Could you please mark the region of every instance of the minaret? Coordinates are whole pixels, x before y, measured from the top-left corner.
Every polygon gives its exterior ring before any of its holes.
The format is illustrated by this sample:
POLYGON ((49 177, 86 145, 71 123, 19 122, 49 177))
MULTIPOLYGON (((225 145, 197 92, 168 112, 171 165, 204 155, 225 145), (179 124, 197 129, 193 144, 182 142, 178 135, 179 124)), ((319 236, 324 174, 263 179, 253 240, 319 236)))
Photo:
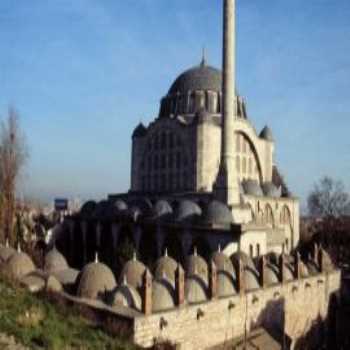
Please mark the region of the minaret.
POLYGON ((224 0, 223 17, 224 17, 223 32, 223 82, 222 91, 223 95, 222 108, 222 125, 221 148, 221 156, 219 170, 214 189, 214 194, 217 199, 231 206, 235 206, 239 205, 240 201, 239 184, 235 164, 234 152, 235 122, 237 107, 235 92, 235 4, 235 0, 224 0))

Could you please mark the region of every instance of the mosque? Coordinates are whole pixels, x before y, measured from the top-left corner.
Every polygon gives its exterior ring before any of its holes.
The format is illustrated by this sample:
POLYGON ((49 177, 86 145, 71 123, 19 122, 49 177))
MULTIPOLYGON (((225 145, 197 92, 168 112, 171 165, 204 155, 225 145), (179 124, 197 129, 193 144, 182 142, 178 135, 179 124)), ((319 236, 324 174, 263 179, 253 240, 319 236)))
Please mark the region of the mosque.
POLYGON ((158 117, 148 126, 137 125, 132 136, 131 188, 129 193, 113 195, 98 203, 91 201, 84 204, 79 213, 65 218, 56 237, 55 245, 45 258, 45 264, 39 272, 26 255, 9 247, 0 247, 0 272, 5 270, 31 289, 54 287, 66 300, 108 314, 103 320, 127 331, 133 342, 145 348, 159 341, 168 340, 182 350, 218 348, 230 344, 235 349, 295 349, 300 338, 312 331, 316 342, 320 340, 325 328, 315 326, 318 319, 325 323, 327 329, 335 329, 335 317, 329 318, 330 310, 334 313, 338 305, 337 294, 340 287, 340 272, 334 266, 327 252, 316 246, 308 256, 300 256, 297 250, 299 239, 299 201, 290 192, 274 161, 274 136, 267 126, 258 134, 249 118, 244 99, 237 94, 235 84, 235 0, 223 0, 223 62, 222 71, 208 65, 204 56, 201 63, 179 75, 161 101, 158 117))

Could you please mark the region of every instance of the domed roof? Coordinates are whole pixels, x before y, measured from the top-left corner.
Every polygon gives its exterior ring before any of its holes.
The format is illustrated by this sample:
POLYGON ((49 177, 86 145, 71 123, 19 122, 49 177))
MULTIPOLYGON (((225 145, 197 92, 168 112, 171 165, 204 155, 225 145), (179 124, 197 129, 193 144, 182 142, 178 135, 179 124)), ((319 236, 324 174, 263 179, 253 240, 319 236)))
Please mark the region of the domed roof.
POLYGON ((113 204, 114 207, 119 211, 124 211, 128 209, 128 206, 125 201, 121 200, 122 199, 117 199, 113 204))
POLYGON ((36 269, 34 264, 31 258, 26 254, 22 252, 15 252, 6 262, 4 267, 4 271, 11 277, 15 279, 20 279, 34 271, 36 269))
POLYGON ((153 281, 152 288, 152 308, 153 312, 158 312, 171 309, 175 307, 175 292, 173 287, 170 281, 165 278, 161 278, 153 281))
POLYGON ((110 203, 106 200, 102 200, 97 204, 93 214, 95 218, 99 219, 103 219, 107 217, 109 212, 110 207, 110 203))
POLYGON ((223 253, 218 251, 212 254, 212 257, 211 257, 215 264, 218 272, 221 271, 225 271, 230 273, 231 274, 235 274, 235 271, 232 263, 229 257, 223 253))
POLYGON ((262 184, 262 189, 265 195, 269 197, 277 198, 281 197, 282 193, 282 187, 278 188, 271 182, 267 182, 262 184))
POLYGON ((138 198, 131 201, 130 200, 129 207, 130 208, 138 208, 142 214, 142 215, 147 216, 148 216, 152 215, 152 211, 153 207, 152 202, 146 197, 141 197, 143 198, 138 198))
POLYGON ((188 200, 181 200, 175 211, 174 218, 175 221, 178 222, 189 221, 193 221, 197 219, 201 216, 202 212, 201 208, 195 202, 188 200))
POLYGON ((138 310, 136 311, 141 311, 142 305, 142 301, 140 295, 136 289, 130 285, 126 284, 121 284, 123 285, 120 285, 112 292, 111 297, 111 301, 108 303, 112 305, 112 306, 116 306, 120 305, 126 307, 132 308, 138 310))
POLYGON ((167 254, 156 261, 154 272, 154 276, 159 279, 164 277, 165 276, 173 283, 175 283, 175 274, 178 267, 178 264, 173 258, 169 257, 167 254))
POLYGON ((115 278, 112 272, 109 267, 102 263, 95 262, 89 264, 84 267, 82 271, 77 278, 78 284, 77 294, 79 297, 91 299, 99 299, 104 300, 106 296, 106 292, 110 292, 116 287, 116 283, 115 278))
POLYGON ((237 251, 231 256, 231 260, 235 269, 238 270, 239 263, 239 259, 240 260, 244 267, 248 267, 252 270, 256 271, 256 267, 253 261, 247 254, 242 251, 237 251))
POLYGON ((217 275, 218 285, 217 284, 218 292, 218 296, 221 297, 225 297, 237 294, 237 291, 235 285, 235 281, 232 275, 229 273, 225 271, 219 271, 217 275))
POLYGON ((263 192, 258 182, 258 181, 250 179, 243 181, 242 185, 244 190, 244 193, 248 195, 257 196, 263 196, 263 192))
POLYGON ((1 244, 0 249, 0 262, 6 262, 16 251, 15 249, 7 245, 3 246, 1 244))
POLYGON ((209 66, 203 62, 198 66, 194 67, 184 72, 176 79, 172 85, 169 90, 169 94, 183 93, 187 93, 189 91, 204 90, 204 91, 208 90, 220 92, 222 89, 222 76, 221 71, 213 67, 209 66))
POLYGON ((186 271, 187 275, 191 276, 193 275, 201 277, 207 284, 208 280, 208 266, 206 261, 195 252, 192 256, 191 254, 187 259, 186 264, 186 271))
POLYGON ((120 285, 124 281, 126 281, 128 285, 130 285, 138 290, 142 286, 143 278, 144 274, 146 270, 146 266, 141 262, 136 259, 136 257, 132 258, 134 259, 128 261, 124 266, 121 273, 119 280, 120 285))
POLYGON ((163 219, 168 218, 172 215, 173 211, 172 207, 171 206, 166 200, 158 200, 154 206, 152 211, 153 213, 153 215, 152 216, 157 219, 163 219))
POLYGON ((185 292, 186 300, 190 303, 197 303, 205 301, 208 299, 208 287, 207 285, 200 277, 196 276, 190 276, 186 279, 185 286, 185 292))
POLYGON ((69 268, 68 264, 64 256, 54 247, 53 249, 48 252, 45 256, 44 266, 44 270, 50 273, 51 273, 64 270, 69 268))
POLYGON ((95 210, 97 205, 95 201, 89 201, 84 204, 83 205, 80 210, 80 214, 86 217, 88 217, 92 215, 95 210))
POLYGON ((217 225, 221 225, 230 226, 233 221, 232 213, 231 212, 227 206, 223 203, 219 201, 215 200, 213 200, 206 206, 204 210, 203 221, 208 224, 217 225))
POLYGON ((137 137, 143 137, 147 134, 147 130, 145 126, 144 127, 143 123, 139 123, 137 127, 134 130, 132 136, 132 138, 137 137))
POLYGON ((259 279, 259 277, 255 270, 253 270, 248 267, 247 266, 244 270, 244 281, 246 290, 249 291, 253 290, 258 289, 260 288, 259 279))
POLYGON ((273 136, 271 129, 267 126, 265 126, 260 133, 259 137, 268 141, 272 142, 274 141, 273 136))

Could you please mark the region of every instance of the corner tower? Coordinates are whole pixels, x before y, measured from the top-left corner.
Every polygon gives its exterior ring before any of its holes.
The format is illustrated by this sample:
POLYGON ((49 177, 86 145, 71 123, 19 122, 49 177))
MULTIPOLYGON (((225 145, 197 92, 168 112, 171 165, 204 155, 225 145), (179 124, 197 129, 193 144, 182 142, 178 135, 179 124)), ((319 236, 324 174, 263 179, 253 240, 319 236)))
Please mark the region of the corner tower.
POLYGON ((222 129, 220 165, 216 181, 214 185, 214 197, 232 207, 240 204, 240 199, 239 182, 235 166, 235 152, 234 148, 235 132, 235 120, 237 117, 237 102, 235 94, 235 82, 236 78, 235 65, 235 0, 224 0, 223 13, 223 69, 222 92, 223 96, 222 107, 222 129))

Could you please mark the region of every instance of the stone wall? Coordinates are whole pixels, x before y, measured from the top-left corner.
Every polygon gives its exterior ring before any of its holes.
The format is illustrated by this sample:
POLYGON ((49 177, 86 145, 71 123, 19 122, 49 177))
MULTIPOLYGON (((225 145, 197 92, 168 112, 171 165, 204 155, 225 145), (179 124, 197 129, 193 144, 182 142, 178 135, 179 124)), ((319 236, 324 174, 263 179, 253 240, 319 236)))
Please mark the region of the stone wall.
POLYGON ((164 339, 180 345, 182 350, 201 349, 206 349, 216 345, 224 343, 243 334, 246 326, 247 331, 261 326, 283 332, 292 340, 292 347, 295 340, 307 332, 318 318, 326 319, 329 299, 340 288, 340 271, 335 271, 329 274, 321 274, 311 277, 251 292, 244 294, 180 308, 145 317, 136 317, 134 325, 134 342, 142 346, 150 346, 157 340, 164 339))

